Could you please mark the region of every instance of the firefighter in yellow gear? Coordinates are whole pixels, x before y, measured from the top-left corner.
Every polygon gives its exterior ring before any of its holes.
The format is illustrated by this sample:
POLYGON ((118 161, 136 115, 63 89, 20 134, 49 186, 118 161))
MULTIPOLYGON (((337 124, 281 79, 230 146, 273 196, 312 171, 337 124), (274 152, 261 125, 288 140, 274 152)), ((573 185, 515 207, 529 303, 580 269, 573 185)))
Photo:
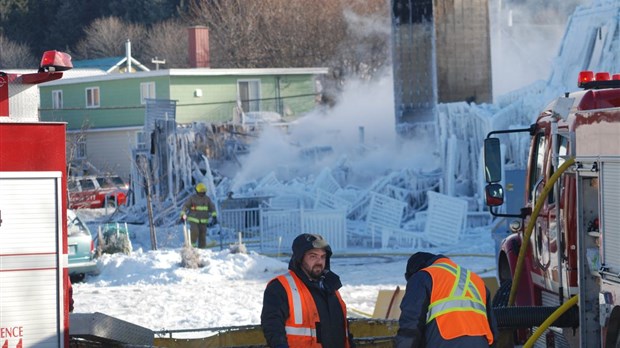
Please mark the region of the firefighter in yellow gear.
POLYGON ((190 225, 191 244, 200 248, 206 248, 207 244, 207 227, 217 224, 217 214, 215 205, 211 199, 206 194, 207 190, 205 184, 201 183, 198 183, 195 188, 196 193, 190 196, 182 206, 181 217, 184 221, 188 221, 190 225))

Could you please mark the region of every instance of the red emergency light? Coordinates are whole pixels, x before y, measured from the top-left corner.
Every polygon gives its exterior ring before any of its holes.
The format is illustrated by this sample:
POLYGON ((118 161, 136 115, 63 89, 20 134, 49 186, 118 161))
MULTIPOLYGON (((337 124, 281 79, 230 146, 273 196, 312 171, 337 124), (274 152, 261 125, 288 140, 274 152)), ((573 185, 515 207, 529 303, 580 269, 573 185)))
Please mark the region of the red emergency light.
POLYGON ((65 53, 54 50, 44 52, 38 72, 34 73, 18 74, 7 74, 0 71, 0 117, 9 116, 9 83, 26 84, 37 84, 60 79, 63 75, 63 71, 72 69, 71 56, 65 53))
POLYGON ((39 72, 44 72, 65 71, 73 68, 70 55, 56 50, 50 50, 52 51, 47 51, 43 54, 40 65, 39 72))
POLYGON ((597 72, 595 75, 595 80, 598 81, 606 81, 611 80, 610 73, 608 72, 597 72))
POLYGON ((579 74, 578 81, 578 85, 579 87, 583 87, 583 84, 594 81, 594 73, 591 71, 581 71, 579 74))
POLYGON ((595 73, 592 71, 580 71, 578 79, 578 87, 586 89, 611 88, 618 88, 618 83, 615 81, 620 81, 620 74, 618 73, 612 75, 608 72, 599 72, 595 73))

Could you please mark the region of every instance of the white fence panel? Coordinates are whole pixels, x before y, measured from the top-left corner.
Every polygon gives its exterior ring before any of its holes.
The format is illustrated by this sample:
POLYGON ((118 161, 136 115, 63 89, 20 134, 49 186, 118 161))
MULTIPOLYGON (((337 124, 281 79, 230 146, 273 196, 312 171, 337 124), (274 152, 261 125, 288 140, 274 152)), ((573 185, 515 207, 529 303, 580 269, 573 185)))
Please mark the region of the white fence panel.
POLYGON ((396 200, 384 195, 373 193, 366 221, 369 224, 376 224, 381 226, 394 227, 399 228, 402 220, 403 211, 406 205, 404 202, 396 200))
POLYGON ((329 210, 314 210, 312 211, 304 211, 302 216, 303 222, 303 233, 310 233, 319 234, 323 236, 331 246, 333 252, 346 249, 347 245, 346 222, 346 212, 343 210, 339 211, 329 210))
POLYGON ((296 210, 263 210, 261 216, 261 250, 278 249, 281 242, 283 250, 290 250, 293 239, 301 232, 300 210, 294 209, 296 210))
POLYGON ((242 232, 243 238, 251 238, 257 236, 260 228, 260 208, 242 208, 240 209, 221 209, 218 217, 218 221, 222 227, 231 229, 235 232, 242 232))
POLYGON ((315 181, 314 186, 314 190, 323 190, 332 194, 340 190, 340 186, 333 176, 328 168, 325 168, 318 176, 315 181))
POLYGON ((293 241, 295 237, 302 233, 310 233, 322 235, 328 242, 334 251, 346 248, 346 216, 344 211, 303 210, 263 210, 261 216, 261 251, 279 249, 289 252, 293 241))
POLYGON ((435 246, 450 245, 456 244, 462 235, 467 215, 468 204, 466 200, 459 198, 445 195, 432 191, 428 191, 428 214, 424 232, 426 241, 435 246))
POLYGON ((344 198, 327 192, 319 188, 316 192, 316 196, 314 204, 314 209, 323 209, 348 210, 352 203, 344 198))

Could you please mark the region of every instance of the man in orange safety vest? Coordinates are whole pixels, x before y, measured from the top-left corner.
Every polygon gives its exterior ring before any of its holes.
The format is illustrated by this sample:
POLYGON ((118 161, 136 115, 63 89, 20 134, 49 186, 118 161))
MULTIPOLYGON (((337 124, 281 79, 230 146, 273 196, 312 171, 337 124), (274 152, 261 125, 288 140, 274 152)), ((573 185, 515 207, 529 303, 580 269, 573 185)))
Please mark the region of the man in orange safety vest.
POLYGON ((314 347, 335 348, 354 348, 348 325, 346 306, 337 290, 342 286, 339 276, 330 271, 331 247, 321 235, 304 233, 296 237, 292 245, 293 254, 289 263, 289 271, 271 280, 265 289, 261 317, 261 326, 269 347, 276 348, 310 348, 314 347))
POLYGON ((408 261, 405 276, 407 283, 406 291, 400 306, 401 312, 396 340, 396 348, 432 347, 471 348, 494 347, 497 330, 490 300, 490 294, 483 281, 477 274, 461 267, 445 256, 422 252, 412 254, 408 261))

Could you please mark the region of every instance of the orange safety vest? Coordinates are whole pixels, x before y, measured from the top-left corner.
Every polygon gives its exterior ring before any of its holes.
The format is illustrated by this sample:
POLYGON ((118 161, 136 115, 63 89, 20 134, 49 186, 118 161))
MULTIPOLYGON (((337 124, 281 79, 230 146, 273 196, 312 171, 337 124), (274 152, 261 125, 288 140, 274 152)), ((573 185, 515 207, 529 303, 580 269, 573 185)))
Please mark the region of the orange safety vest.
POLYGON ((448 258, 442 258, 423 270, 432 276, 432 288, 430 302, 427 313, 427 325, 430 321, 435 320, 442 338, 448 340, 463 336, 486 336, 490 346, 494 340, 487 316, 486 307, 486 290, 483 280, 477 275, 468 270, 463 269, 448 258))
MULTIPOLYGON (((288 273, 275 277, 283 286, 287 294, 289 306, 289 315, 285 323, 285 329, 287 336, 287 340, 290 348, 323 347, 317 340, 316 323, 321 321, 313 297, 309 290, 303 282, 293 271, 289 270, 288 273)), ((345 338, 344 347, 349 348, 348 331, 348 325, 346 317, 346 306, 337 290, 335 293, 340 303, 343 312, 344 320, 345 338)))

